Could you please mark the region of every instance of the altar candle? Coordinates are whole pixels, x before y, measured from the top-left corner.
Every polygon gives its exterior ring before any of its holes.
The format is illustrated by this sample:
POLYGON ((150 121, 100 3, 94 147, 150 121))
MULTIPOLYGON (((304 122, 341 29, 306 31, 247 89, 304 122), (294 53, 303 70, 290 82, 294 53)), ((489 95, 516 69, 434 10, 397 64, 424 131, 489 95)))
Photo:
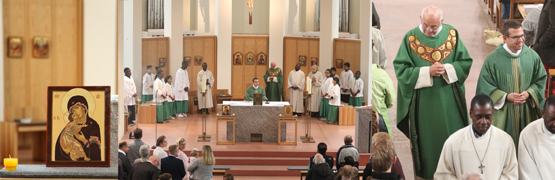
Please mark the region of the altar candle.
POLYGON ((309 94, 313 93, 311 91, 312 79, 309 77, 307 77, 306 82, 306 89, 308 94, 309 94))
POLYGON ((18 163, 18 159, 16 158, 11 158, 11 154, 9 158, 4 158, 4 166, 6 167, 6 171, 15 171, 16 169, 16 167, 18 163))
POLYGON ((206 75, 204 75, 202 79, 202 87, 201 91, 202 93, 206 93, 207 88, 206 83, 207 82, 206 75))

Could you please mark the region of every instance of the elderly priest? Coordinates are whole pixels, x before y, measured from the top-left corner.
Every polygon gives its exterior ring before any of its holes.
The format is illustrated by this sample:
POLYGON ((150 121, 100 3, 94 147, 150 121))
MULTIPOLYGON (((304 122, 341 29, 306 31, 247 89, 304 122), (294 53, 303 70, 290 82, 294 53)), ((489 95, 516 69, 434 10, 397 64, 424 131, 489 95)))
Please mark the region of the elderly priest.
POLYGON ((492 180, 496 179, 505 180, 514 180, 518 178, 518 165, 516 157, 515 147, 512 138, 506 132, 496 127, 491 125, 494 113, 493 108, 493 102, 489 96, 485 95, 477 95, 472 100, 470 106, 470 118, 473 124, 459 130, 450 136, 445 142, 436 171, 434 175, 434 179, 449 180, 454 180, 461 179, 464 174, 475 173, 479 175, 481 179, 492 180))
POLYGON ((521 180, 546 180, 555 178, 555 121, 555 96, 550 96, 545 103, 543 113, 543 117, 527 125, 521 133, 518 147, 519 175, 521 180))
POLYGON ((257 78, 253 78, 253 85, 252 85, 248 88, 246 93, 245 96, 245 101, 252 101, 255 93, 261 93, 263 96, 265 100, 266 94, 263 87, 259 86, 259 79, 257 78))

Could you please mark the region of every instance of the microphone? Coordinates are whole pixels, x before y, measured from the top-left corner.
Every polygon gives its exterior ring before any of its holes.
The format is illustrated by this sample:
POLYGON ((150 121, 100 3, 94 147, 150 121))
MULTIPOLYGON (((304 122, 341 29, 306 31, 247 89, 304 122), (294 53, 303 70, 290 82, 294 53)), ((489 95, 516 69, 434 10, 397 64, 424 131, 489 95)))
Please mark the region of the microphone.
POLYGON ((267 97, 265 95, 264 97, 266 100, 265 104, 269 104, 269 101, 267 97))

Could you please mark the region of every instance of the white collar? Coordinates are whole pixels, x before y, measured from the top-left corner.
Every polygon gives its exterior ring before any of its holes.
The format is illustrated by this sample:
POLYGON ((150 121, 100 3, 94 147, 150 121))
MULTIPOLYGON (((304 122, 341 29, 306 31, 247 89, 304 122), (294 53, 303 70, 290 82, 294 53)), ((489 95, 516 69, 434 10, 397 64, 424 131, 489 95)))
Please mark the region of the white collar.
POLYGON ((515 53, 512 52, 508 47, 507 43, 506 42, 503 46, 504 49, 510 54, 514 56, 518 56, 522 50, 522 49, 519 50, 515 53))
MULTIPOLYGON (((440 25, 436 33, 437 34, 435 34, 431 37, 435 37, 436 36, 441 32, 442 28, 442 24, 440 24, 440 25)), ((421 31, 421 32, 425 34, 424 30, 423 32, 422 23, 421 25, 420 23, 419 28, 421 31)))
POLYGON ((122 153, 122 154, 126 155, 127 154, 123 151, 119 149, 118 148, 118 152, 122 153))
POLYGON ((476 131, 475 132, 474 128, 472 124, 470 126, 471 130, 473 133, 475 137, 476 138, 478 138, 482 137, 488 133, 492 128, 490 125, 490 127, 484 134, 480 135, 478 135, 476 131))
POLYGON ((253 88, 257 89, 259 89, 257 88, 261 86, 256 86, 256 88, 253 84, 253 88))

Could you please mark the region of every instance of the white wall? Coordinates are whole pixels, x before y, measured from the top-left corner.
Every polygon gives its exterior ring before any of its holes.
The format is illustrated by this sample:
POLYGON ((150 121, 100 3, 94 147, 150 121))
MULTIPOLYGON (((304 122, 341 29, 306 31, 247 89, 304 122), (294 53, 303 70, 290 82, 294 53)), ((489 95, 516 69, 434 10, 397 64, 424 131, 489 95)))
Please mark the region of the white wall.
POLYGON ((360 13, 361 7, 360 9, 361 1, 362 0, 350 0, 349 5, 350 6, 349 11, 349 29, 350 33, 359 33, 360 29, 360 13))
POLYGON ((305 27, 304 31, 306 32, 310 31, 314 31, 314 20, 315 4, 317 0, 306 0, 306 5, 304 10, 305 18, 305 27))
POLYGON ((249 8, 247 5, 246 0, 232 0, 232 17, 233 21, 232 26, 232 34, 269 34, 269 23, 270 25, 269 16, 270 2, 267 0, 255 0, 254 3, 253 9, 252 24, 249 24, 249 8))
POLYGON ((286 21, 285 28, 285 35, 290 36, 296 36, 300 30, 300 23, 301 25, 300 19, 301 15, 300 14, 301 4, 299 0, 284 0, 285 2, 285 7, 284 5, 285 11, 285 23, 286 21))
MULTIPOLYGON (((120 70, 124 68, 123 47, 124 42, 123 29, 123 19, 124 21, 123 14, 123 8, 124 4, 123 1, 118 1, 117 13, 118 25, 118 30, 117 34, 118 44, 117 43, 118 49, 117 54, 118 58, 117 59, 118 63, 117 70, 120 70)), ((124 126, 127 125, 124 121, 124 116, 119 116, 118 119, 118 140, 121 140, 123 136, 124 132, 124 126)), ((124 112, 124 106, 123 99, 119 99, 119 101, 118 106, 119 110, 118 114, 123 114, 124 112)), ((122 95, 124 91, 123 78, 120 73, 120 77, 115 77, 118 78, 122 77, 121 78, 118 82, 119 86, 119 92, 123 92, 121 93, 122 95)), ((139 87, 136 88, 139 89, 139 87)))
POLYGON ((183 29, 191 29, 191 0, 183 0, 183 11, 182 9, 183 15, 183 29))
POLYGON ((141 28, 144 31, 148 30, 147 29, 147 22, 148 16, 147 18, 148 14, 147 15, 148 11, 148 0, 142 0, 141 15, 142 13, 141 20, 142 23, 141 28))
MULTIPOLYGON (((216 0, 198 0, 197 19, 197 35, 215 35, 215 31, 216 11, 216 0), (203 13, 205 14, 203 17, 203 13)), ((246 5, 246 0, 245 3, 246 5)))
POLYGON ((113 95, 116 91, 116 37, 117 34, 116 29, 116 2, 109 0, 85 0, 83 6, 83 85, 88 86, 93 86, 106 85, 111 86, 113 95))
MULTIPOLYGON (((4 121, 4 96, 4 72, 0 73, 0 122, 4 121)), ((3 72, 4 70, 4 44, 6 43, 0 43, 0 68, 3 72)), ((4 40, 3 27, 3 4, 1 0, 0 3, 0 15, 2 15, 2 18, 0 18, 0 38, 1 36, 4 40)))
POLYGON ((226 89, 231 90, 231 61, 228 60, 232 58, 231 56, 232 48, 232 41, 231 37, 232 33, 232 22, 235 22, 232 17, 232 13, 233 9, 232 6, 232 2, 225 0, 218 0, 217 12, 216 35, 218 36, 217 51, 217 57, 218 61, 217 66, 218 71, 216 79, 218 89, 226 89))

